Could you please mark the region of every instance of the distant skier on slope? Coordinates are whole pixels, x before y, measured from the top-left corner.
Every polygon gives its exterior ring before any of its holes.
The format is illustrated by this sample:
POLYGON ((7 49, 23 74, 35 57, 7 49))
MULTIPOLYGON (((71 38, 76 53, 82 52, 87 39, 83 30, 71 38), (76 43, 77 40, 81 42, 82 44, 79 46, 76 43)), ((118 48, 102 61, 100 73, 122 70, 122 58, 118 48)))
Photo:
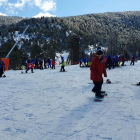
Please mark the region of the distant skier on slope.
POLYGON ((29 59, 28 61, 27 68, 25 72, 26 74, 28 70, 31 69, 31 72, 34 73, 33 70, 34 66, 32 62, 31 63, 29 59))
POLYGON ((134 65, 135 60, 135 56, 133 55, 132 59, 131 57, 131 61, 130 65, 133 64, 134 65))
POLYGON ((95 54, 93 59, 92 62, 91 66, 90 67, 91 74, 90 75, 90 79, 93 80, 94 85, 94 89, 93 87, 92 91, 95 92, 97 98, 102 98, 105 96, 101 94, 101 90, 103 82, 103 79, 102 74, 104 74, 104 77, 108 77, 107 76, 105 65, 105 62, 103 54, 103 52, 99 49, 96 54, 95 54))
POLYGON ((55 69, 55 65, 56 63, 54 58, 52 61, 52 69, 55 69))
POLYGON ((65 72, 65 67, 64 69, 65 66, 64 57, 61 56, 61 64, 60 62, 61 66, 60 72, 63 72, 61 71, 65 72))
POLYGON ((5 66, 4 61, 1 61, 0 59, 0 76, 1 78, 5 70, 5 66))

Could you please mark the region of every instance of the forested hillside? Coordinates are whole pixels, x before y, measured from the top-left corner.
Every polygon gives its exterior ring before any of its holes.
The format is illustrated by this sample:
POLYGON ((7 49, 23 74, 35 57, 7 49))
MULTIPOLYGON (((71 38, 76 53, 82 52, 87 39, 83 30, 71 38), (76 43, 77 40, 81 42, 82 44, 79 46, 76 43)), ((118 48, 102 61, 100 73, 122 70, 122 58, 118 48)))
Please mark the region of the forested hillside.
MULTIPOLYGON (((69 50, 72 44, 71 39, 73 35, 77 35, 80 39, 80 47, 82 51, 89 46, 87 45, 95 45, 97 44, 101 46, 105 46, 109 47, 108 54, 115 54, 120 53, 120 48, 121 44, 125 44, 132 53, 136 54, 139 49, 140 43, 140 11, 135 11, 133 12, 120 12, 108 13, 92 14, 76 16, 58 18, 60 17, 54 17, 28 18, 17 18, 16 16, 14 21, 12 17, 0 17, 0 24, 1 48, 4 48, 8 42, 11 46, 15 43, 14 38, 15 31, 23 32, 27 25, 31 25, 28 29, 25 34, 28 35, 28 39, 23 38, 20 40, 21 48, 21 54, 24 50, 24 53, 30 53, 30 57, 34 57, 36 56, 40 57, 47 56, 54 56, 54 51, 56 52, 64 50, 69 50), (8 39, 5 42, 5 36, 8 39), (12 22, 12 24, 8 23, 12 22)), ((7 52, 9 48, 7 49, 5 48, 5 52, 4 50, 3 54, 0 48, 0 57, 4 57, 7 52)))

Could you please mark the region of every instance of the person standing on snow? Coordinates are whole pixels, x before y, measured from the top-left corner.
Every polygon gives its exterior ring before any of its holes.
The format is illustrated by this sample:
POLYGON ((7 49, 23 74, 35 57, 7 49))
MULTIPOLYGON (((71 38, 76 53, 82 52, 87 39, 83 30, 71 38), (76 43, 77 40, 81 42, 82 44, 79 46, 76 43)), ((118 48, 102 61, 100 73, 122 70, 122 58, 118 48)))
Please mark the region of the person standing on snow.
POLYGON ((61 71, 65 72, 65 67, 64 69, 65 66, 64 57, 61 57, 61 64, 60 62, 61 66, 60 72, 63 72, 61 71))
POLYGON ((0 76, 1 78, 5 70, 5 66, 4 61, 1 61, 0 59, 0 76))
POLYGON ((28 60, 27 68, 25 72, 26 74, 28 70, 31 69, 31 72, 34 73, 33 70, 34 67, 33 63, 32 63, 29 61, 28 60))
POLYGON ((43 59, 40 59, 40 63, 39 61, 40 66, 40 70, 43 70, 43 59))
POLYGON ((90 79, 92 80, 94 84, 94 88, 91 90, 96 93, 96 97, 101 98, 102 98, 105 96, 101 94, 101 90, 103 82, 103 79, 102 74, 104 74, 104 77, 107 77, 107 75, 106 71, 104 58, 103 53, 103 51, 99 50, 98 51, 94 57, 92 61, 92 63, 90 67, 90 71, 91 71, 90 75, 90 79))
POLYGON ((55 63, 56 63, 54 58, 52 61, 52 69, 55 69, 55 63))
POLYGON ((134 65, 135 60, 135 56, 133 54, 133 57, 132 57, 130 65, 133 64, 134 65))
POLYGON ((108 55, 106 63, 107 63, 107 69, 108 67, 110 71, 111 68, 112 62, 111 56, 109 55, 108 55))

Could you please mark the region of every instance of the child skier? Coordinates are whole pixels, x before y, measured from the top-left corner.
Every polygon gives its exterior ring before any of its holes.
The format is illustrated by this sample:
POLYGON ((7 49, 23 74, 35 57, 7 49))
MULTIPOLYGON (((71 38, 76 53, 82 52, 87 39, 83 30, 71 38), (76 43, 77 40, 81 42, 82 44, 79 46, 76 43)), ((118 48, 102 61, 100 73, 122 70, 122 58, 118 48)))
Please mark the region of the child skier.
POLYGON ((56 64, 55 60, 56 59, 52 60, 52 69, 55 69, 55 62, 56 64))
POLYGON ((101 90, 103 82, 103 79, 102 74, 104 74, 104 77, 108 77, 107 76, 105 65, 105 61, 104 59, 103 52, 100 50, 99 49, 95 56, 94 57, 92 61, 92 63, 90 67, 91 75, 90 74, 90 79, 93 80, 94 85, 94 89, 93 87, 92 91, 94 90, 96 94, 96 97, 98 98, 102 98, 105 96, 101 94, 101 90))
POLYGON ((28 64, 27 63, 27 68, 25 72, 27 73, 28 70, 31 69, 31 72, 34 73, 33 70, 34 66, 32 62, 31 64, 30 60, 28 64))
POLYGON ((65 72, 64 66, 65 67, 64 57, 61 57, 61 64, 60 62, 61 66, 60 72, 63 72, 61 71, 65 72))

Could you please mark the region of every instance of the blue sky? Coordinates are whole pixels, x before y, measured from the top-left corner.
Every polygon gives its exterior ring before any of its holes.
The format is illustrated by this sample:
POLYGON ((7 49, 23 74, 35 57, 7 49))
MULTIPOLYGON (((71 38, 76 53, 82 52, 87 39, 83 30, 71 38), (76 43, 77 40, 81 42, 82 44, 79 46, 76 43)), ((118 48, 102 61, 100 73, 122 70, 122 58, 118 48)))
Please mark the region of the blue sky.
POLYGON ((140 0, 0 0, 0 15, 9 16, 29 17, 29 18, 33 17, 48 16, 65 17, 70 16, 74 16, 88 14, 95 13, 114 12, 133 11, 140 11, 140 0))

